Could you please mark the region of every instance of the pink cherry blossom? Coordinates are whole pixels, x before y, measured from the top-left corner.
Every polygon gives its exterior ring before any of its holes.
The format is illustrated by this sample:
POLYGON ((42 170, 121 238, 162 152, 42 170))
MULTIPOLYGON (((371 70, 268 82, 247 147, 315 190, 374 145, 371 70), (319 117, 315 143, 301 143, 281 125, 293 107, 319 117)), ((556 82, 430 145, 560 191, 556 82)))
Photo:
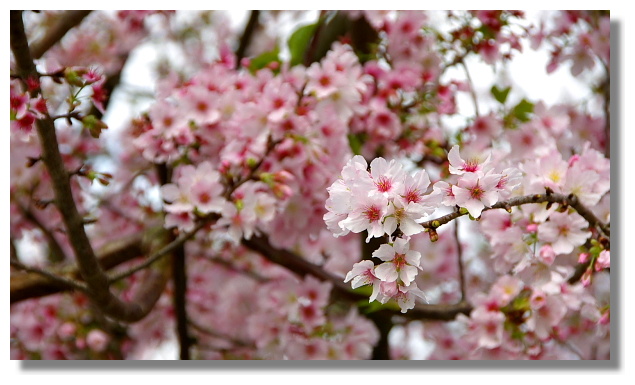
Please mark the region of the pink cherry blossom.
POLYGON ((559 254, 567 254, 572 252, 576 246, 581 246, 586 241, 591 234, 588 230, 584 230, 589 226, 585 219, 576 213, 566 213, 554 212, 549 216, 549 220, 539 225, 538 230, 538 236, 541 241, 551 244, 554 253, 559 254))
POLYGON ((450 163, 449 167, 449 171, 454 174, 461 175, 467 173, 475 173, 482 176, 485 172, 490 162, 491 154, 482 154, 478 153, 467 155, 469 156, 463 155, 467 158, 464 160, 461 155, 458 145, 454 145, 448 153, 448 159, 450 163))
POLYGON ((500 180, 500 175, 490 173, 481 177, 474 173, 468 173, 461 176, 457 185, 452 186, 452 192, 455 198, 456 205, 466 208, 472 216, 476 218, 480 216, 483 209, 493 205, 498 201, 498 192, 496 188, 500 180))
POLYGON ((393 244, 383 244, 373 253, 373 257, 378 258, 385 262, 376 267, 374 273, 376 277, 383 281, 392 282, 398 280, 404 286, 409 286, 414 280, 418 272, 422 268, 419 264, 421 255, 418 251, 410 250, 408 241, 403 238, 397 238, 393 244))

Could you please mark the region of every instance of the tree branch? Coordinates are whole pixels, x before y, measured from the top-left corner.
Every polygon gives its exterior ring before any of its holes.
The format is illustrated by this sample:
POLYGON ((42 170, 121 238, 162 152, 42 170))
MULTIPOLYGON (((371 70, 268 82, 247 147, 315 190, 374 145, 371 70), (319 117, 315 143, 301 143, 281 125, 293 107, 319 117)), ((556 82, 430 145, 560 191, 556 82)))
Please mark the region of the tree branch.
POLYGON ((256 348, 252 343, 222 334, 214 330, 204 326, 194 321, 193 319, 189 318, 187 321, 189 325, 199 332, 210 336, 216 338, 228 341, 237 346, 243 348, 256 348))
MULTIPOLYGON (((182 243, 176 246, 171 254, 171 261, 173 289, 172 296, 176 325, 176 331, 179 343, 179 347, 180 351, 179 356, 181 360, 190 360, 190 348, 192 341, 188 333, 186 297, 187 291, 187 279, 185 259, 186 258, 185 249, 185 240, 182 243)), ((164 164, 161 164, 156 167, 161 186, 171 182, 173 172, 172 168, 164 164)), ((172 231, 169 235, 170 242, 174 242, 177 238, 172 231)))
POLYGON ((45 278, 48 281, 57 286, 61 287, 65 289, 73 289, 78 290, 83 292, 87 292, 87 288, 85 284, 52 272, 42 269, 35 267, 27 266, 16 260, 11 260, 10 265, 15 268, 29 273, 33 273, 45 278))
MULTIPOLYGON (((114 318, 129 322, 138 321, 147 315, 152 307, 147 299, 158 299, 160 292, 140 293, 141 303, 126 303, 121 301, 110 292, 108 278, 97 262, 97 258, 84 229, 84 221, 78 211, 74 201, 68 173, 65 169, 60 152, 54 124, 49 116, 36 121, 36 130, 42 146, 42 159, 50 176, 55 198, 55 204, 60 212, 83 279, 88 285, 89 297, 104 313, 114 318)), ((17 73, 24 79, 32 78, 39 79, 29 47, 22 18, 22 11, 10 11, 10 46, 14 55, 17 73)), ((143 289, 153 290, 160 289, 162 275, 153 275, 156 279, 149 280, 143 289)), ((30 92, 32 98, 41 93, 41 89, 37 88, 30 92)))
MULTIPOLYGON (((257 251, 265 258, 288 269, 299 276, 303 277, 309 274, 323 281, 330 282, 333 286, 333 291, 341 298, 352 301, 368 300, 368 296, 361 294, 350 289, 348 285, 344 283, 342 279, 326 271, 319 266, 311 263, 299 256, 287 250, 279 249, 272 246, 266 236, 254 236, 249 240, 243 239, 242 244, 253 251, 257 251)), ((416 304, 414 308, 403 314, 396 311, 391 312, 405 318, 416 319, 439 320, 453 320, 459 313, 468 314, 472 309, 469 304, 462 302, 462 303, 449 305, 441 304, 437 305, 423 304, 416 304)))
MULTIPOLYGON (((47 278, 35 273, 21 273, 19 274, 12 274, 10 278, 10 303, 13 304, 21 301, 58 293, 71 289, 71 287, 66 285, 60 285, 47 278)), ((147 247, 142 240, 142 236, 136 235, 119 241, 111 243, 101 250, 99 254, 98 261, 101 267, 106 270, 110 269, 122 263, 129 261, 142 255, 147 252, 147 247)), ((82 280, 76 265, 62 270, 51 270, 51 273, 57 276, 65 275, 71 277, 75 280, 82 280)))
MULTIPOLYGON (((483 211, 498 209, 509 209, 514 206, 518 206, 526 204, 552 203, 556 203, 574 208, 589 224, 590 226, 599 229, 608 238, 610 238, 610 226, 600 221, 590 210, 580 203, 577 197, 572 194, 568 195, 551 193, 549 194, 539 194, 515 197, 508 200, 499 202, 489 207, 484 208, 483 211)), ((421 223, 422 227, 434 229, 438 227, 466 214, 456 210, 456 211, 438 218, 421 223)))
POLYGON ((252 10, 248 21, 239 42, 239 46, 236 52, 236 61, 235 68, 238 69, 241 67, 241 62, 245 55, 247 49, 251 41, 253 35, 257 26, 260 12, 259 10, 252 10))
POLYGON ((63 38, 68 31, 81 23, 83 19, 92 12, 89 10, 70 10, 72 11, 67 11, 59 17, 55 24, 48 29, 40 40, 34 43, 31 48, 31 54, 34 59, 39 59, 53 46, 63 38))

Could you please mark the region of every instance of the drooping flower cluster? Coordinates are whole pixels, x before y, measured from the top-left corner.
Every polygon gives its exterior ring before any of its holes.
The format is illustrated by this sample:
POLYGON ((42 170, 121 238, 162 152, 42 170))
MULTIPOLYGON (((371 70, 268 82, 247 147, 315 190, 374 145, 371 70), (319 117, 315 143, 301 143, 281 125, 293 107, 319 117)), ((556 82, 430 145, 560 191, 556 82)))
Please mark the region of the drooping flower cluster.
POLYGON ((421 254, 417 251, 409 249, 409 242, 403 238, 398 238, 391 244, 383 244, 373 253, 374 257, 384 262, 376 266, 372 261, 366 260, 354 264, 352 269, 347 275, 344 282, 351 282, 353 289, 367 285, 372 285, 372 293, 370 297, 371 302, 376 300, 383 304, 392 299, 396 301, 403 313, 414 307, 416 297, 426 300, 424 293, 419 289, 414 281, 421 268, 420 264, 421 254))

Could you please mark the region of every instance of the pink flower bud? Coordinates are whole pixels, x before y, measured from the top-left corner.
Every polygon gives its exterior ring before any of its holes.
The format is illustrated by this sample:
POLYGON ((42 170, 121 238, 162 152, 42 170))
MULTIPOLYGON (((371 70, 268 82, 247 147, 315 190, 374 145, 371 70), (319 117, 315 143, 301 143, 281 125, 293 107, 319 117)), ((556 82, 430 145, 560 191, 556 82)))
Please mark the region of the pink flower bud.
POLYGON ((606 268, 610 268, 610 251, 608 250, 605 250, 601 251, 596 261, 595 266, 595 271, 599 271, 606 268))
POLYGON ((526 231, 530 233, 535 233, 537 231, 538 227, 538 225, 534 223, 531 223, 526 226, 526 231))
POLYGON ((591 274, 592 270, 588 268, 582 276, 580 281, 584 287, 588 287, 591 283, 591 274))
POLYGON ((293 180, 295 178, 292 174, 285 170, 281 170, 273 174, 274 181, 281 183, 286 183, 293 180))
POLYGON ((578 261, 578 263, 582 264, 587 262, 589 259, 589 254, 587 253, 580 253, 578 261))
POLYGON ((276 184, 272 189, 277 198, 284 200, 285 200, 289 198, 293 195, 293 191, 288 185, 282 184, 276 184))
POLYGON ((554 262, 556 254, 555 253, 553 249, 550 245, 543 245, 540 250, 539 255, 539 260, 548 265, 550 265, 554 262))
POLYGON ((598 322, 598 323, 602 325, 606 325, 610 323, 610 311, 606 311, 601 317, 598 322))

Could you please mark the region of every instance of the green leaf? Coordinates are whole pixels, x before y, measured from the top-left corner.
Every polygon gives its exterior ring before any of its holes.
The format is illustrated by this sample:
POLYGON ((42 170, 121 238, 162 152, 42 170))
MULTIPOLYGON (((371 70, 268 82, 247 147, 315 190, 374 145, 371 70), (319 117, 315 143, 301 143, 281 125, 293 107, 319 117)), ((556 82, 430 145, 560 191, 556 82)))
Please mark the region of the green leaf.
POLYGON ((99 138, 101 131, 109 127, 102 121, 98 119, 93 115, 89 115, 82 118, 82 122, 85 128, 89 129, 89 132, 93 138, 99 138))
POLYGON ((277 46, 271 51, 265 52, 258 56, 250 60, 249 67, 250 72, 253 73, 265 67, 274 62, 280 63, 281 61, 279 58, 279 49, 277 46))
POLYGON ((507 87, 503 89, 499 89, 498 87, 494 85, 491 89, 490 91, 491 93, 498 102, 504 105, 506 101, 509 93, 511 89, 511 87, 507 87))
POLYGON ((287 43, 288 45, 291 57, 290 61, 290 65, 294 66, 303 62, 304 56, 309 45, 314 35, 317 23, 313 23, 299 28, 290 36, 287 43))
POLYGON ((348 134, 347 136, 349 141, 349 145, 351 149, 355 155, 361 155, 361 149, 364 143, 365 139, 363 135, 364 134, 348 134))
POLYGON ((530 102, 523 98, 511 111, 512 115, 517 119, 522 122, 526 122, 530 120, 530 114, 533 113, 534 108, 534 104, 530 102))

